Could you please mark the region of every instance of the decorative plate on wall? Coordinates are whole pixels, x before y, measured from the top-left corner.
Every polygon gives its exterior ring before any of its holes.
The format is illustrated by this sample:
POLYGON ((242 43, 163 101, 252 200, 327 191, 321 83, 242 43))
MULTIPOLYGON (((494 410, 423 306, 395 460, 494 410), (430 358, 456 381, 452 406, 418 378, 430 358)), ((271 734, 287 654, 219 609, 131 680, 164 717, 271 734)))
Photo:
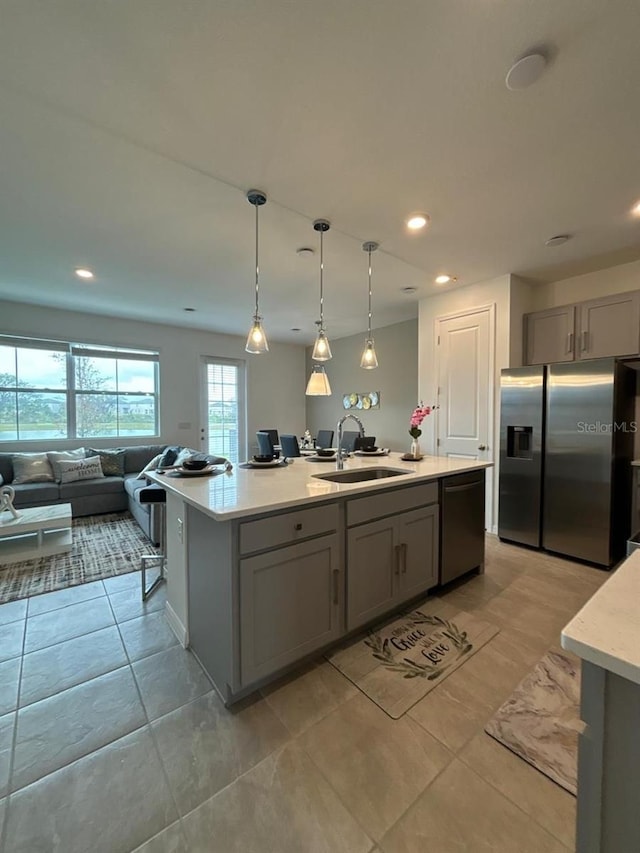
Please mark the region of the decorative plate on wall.
POLYGON ((380 408, 380 392, 376 391, 360 393, 351 392, 343 395, 343 407, 345 410, 352 409, 367 410, 380 408))

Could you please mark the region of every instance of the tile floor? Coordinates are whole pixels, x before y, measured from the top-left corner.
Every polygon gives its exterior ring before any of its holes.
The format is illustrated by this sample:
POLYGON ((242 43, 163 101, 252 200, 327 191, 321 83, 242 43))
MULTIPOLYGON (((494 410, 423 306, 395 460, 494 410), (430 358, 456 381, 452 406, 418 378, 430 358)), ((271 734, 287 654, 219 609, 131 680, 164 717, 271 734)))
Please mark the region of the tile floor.
POLYGON ((487 571, 442 594, 448 601, 497 623, 502 630, 493 640, 400 719, 394 722, 324 661, 283 679, 231 711, 225 709, 193 657, 179 646, 164 620, 162 587, 145 606, 141 605, 137 573, 0 606, 0 853, 268 853, 565 853, 574 847, 575 799, 483 733, 483 725, 540 656, 559 641, 559 631, 606 578, 606 573, 545 555, 504 545, 488 536, 487 571))

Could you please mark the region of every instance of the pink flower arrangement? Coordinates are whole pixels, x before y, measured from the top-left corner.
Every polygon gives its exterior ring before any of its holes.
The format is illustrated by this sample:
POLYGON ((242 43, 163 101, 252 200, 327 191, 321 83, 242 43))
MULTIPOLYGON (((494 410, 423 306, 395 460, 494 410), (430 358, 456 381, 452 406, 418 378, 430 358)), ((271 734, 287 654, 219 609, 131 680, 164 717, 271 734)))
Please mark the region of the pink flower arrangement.
POLYGON ((425 418, 427 417, 436 406, 424 406, 421 402, 414 410, 411 416, 409 434, 416 440, 422 433, 420 427, 425 418))

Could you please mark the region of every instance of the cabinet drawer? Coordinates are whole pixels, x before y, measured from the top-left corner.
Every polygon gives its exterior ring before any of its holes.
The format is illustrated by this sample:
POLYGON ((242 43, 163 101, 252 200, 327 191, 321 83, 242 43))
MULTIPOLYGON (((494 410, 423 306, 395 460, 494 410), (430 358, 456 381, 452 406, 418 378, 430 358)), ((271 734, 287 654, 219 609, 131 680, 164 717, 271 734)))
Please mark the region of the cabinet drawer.
POLYGON ((338 530, 339 516, 337 503, 293 512, 288 512, 240 524, 240 551, 242 555, 278 547, 304 539, 338 530))
POLYGON ((402 512, 429 504, 438 502, 438 482, 432 482, 409 487, 400 488, 379 494, 347 501, 347 525, 352 526, 368 522, 373 519, 402 512))

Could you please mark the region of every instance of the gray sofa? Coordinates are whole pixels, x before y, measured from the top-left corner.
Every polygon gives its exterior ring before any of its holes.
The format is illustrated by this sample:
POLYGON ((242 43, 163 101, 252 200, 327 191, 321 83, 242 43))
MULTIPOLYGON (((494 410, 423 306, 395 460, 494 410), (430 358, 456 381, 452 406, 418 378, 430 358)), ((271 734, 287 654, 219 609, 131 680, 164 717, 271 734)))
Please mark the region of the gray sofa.
MULTIPOLYGON (((165 450, 166 445, 144 445, 125 448, 124 467, 124 476, 108 476, 68 483, 47 482, 15 484, 15 509, 70 502, 74 517, 129 510, 152 542, 159 543, 159 517, 152 504, 141 504, 137 499, 137 492, 148 484, 147 479, 137 479, 138 474, 156 456, 165 450)), ((5 485, 12 485, 14 474, 11 453, 0 453, 0 473, 5 485)))

